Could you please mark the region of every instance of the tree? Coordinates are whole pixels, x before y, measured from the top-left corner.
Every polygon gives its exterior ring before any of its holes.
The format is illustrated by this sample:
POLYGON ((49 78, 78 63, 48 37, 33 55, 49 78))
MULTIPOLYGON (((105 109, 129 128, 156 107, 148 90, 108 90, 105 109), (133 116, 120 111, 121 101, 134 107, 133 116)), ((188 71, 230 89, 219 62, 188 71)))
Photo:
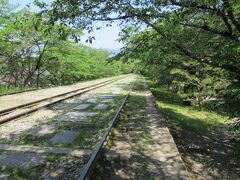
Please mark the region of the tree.
POLYGON ((47 53, 45 57, 47 58, 45 66, 46 70, 50 73, 45 80, 49 81, 53 84, 70 84, 74 82, 84 80, 110 76, 122 74, 131 72, 132 68, 131 65, 125 64, 121 62, 115 62, 108 63, 107 59, 110 53, 106 51, 102 50, 95 49, 79 44, 75 44, 72 42, 66 41, 50 49, 47 53))
POLYGON ((57 24, 53 27, 51 27, 51 31, 49 31, 49 26, 46 22, 46 18, 42 17, 41 20, 38 16, 37 21, 34 13, 30 12, 25 9, 17 12, 12 13, 10 18, 6 19, 3 26, 0 30, 0 46, 2 50, 1 57, 2 64, 4 64, 1 69, 3 75, 7 75, 12 76, 15 78, 17 84, 25 86, 28 85, 34 85, 39 86, 40 77, 45 71, 43 64, 45 54, 47 50, 53 47, 57 44, 67 40, 68 37, 74 33, 78 35, 82 32, 80 32, 61 24, 57 24), (62 28, 62 33, 60 31, 62 28))
POLYGON ((50 18, 50 22, 53 23, 59 20, 66 24, 71 23, 93 32, 92 22, 98 20, 111 22, 115 20, 120 20, 120 24, 140 26, 143 24, 150 27, 160 36, 172 46, 180 55, 185 56, 200 63, 201 62, 217 67, 221 68, 233 73, 240 80, 239 51, 239 45, 240 25, 239 18, 240 14, 239 5, 237 0, 229 1, 230 0, 202 1, 183 1, 169 0, 149 1, 129 0, 119 1, 108 1, 104 0, 98 1, 67 1, 55 1, 49 7, 41 12, 48 14, 50 18), (205 36, 204 41, 195 41, 195 45, 201 46, 202 49, 206 45, 210 46, 215 45, 211 50, 211 54, 203 53, 198 49, 199 52, 193 51, 189 47, 193 41, 185 39, 186 43, 179 42, 182 38, 182 33, 187 35, 190 32, 195 34, 197 39, 198 40, 205 36), (181 34, 177 33, 178 36, 174 35, 175 31, 175 25, 182 30, 181 34), (160 24, 164 21, 164 27, 160 24), (167 27, 165 22, 170 23, 167 27), (231 50, 230 57, 229 54, 229 50, 231 50), (208 41, 205 40, 210 37, 208 41), (221 58, 218 57, 219 54, 221 58))
MULTIPOLYGON (((147 75, 157 83, 163 85, 168 89, 178 93, 182 98, 193 101, 201 108, 203 103, 213 97, 222 96, 226 93, 226 89, 234 84, 234 80, 227 71, 220 68, 210 66, 202 62, 197 62, 186 56, 181 55, 167 42, 161 37, 157 36, 156 32, 150 30, 139 33, 133 33, 136 32, 133 28, 127 30, 131 32, 128 32, 120 38, 124 42, 125 46, 119 54, 115 58, 124 60, 125 61, 129 61, 139 59, 145 68, 141 69, 145 75, 147 75)), ((183 41, 189 37, 181 35, 182 39, 179 40, 183 41)), ((188 46, 193 51, 199 47, 192 46, 194 47, 188 46)), ((176 31, 181 31, 176 28, 176 31)), ((163 22, 161 25, 164 26, 163 22)), ((209 49, 205 50, 208 52, 209 49)))

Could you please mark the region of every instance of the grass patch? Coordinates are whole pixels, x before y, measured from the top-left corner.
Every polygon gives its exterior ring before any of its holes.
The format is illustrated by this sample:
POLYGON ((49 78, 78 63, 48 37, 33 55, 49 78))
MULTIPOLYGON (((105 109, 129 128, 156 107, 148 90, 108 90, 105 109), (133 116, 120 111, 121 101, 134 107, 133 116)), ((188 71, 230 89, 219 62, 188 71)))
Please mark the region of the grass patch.
POLYGON ((12 93, 16 93, 19 92, 33 89, 34 88, 28 87, 20 87, 10 86, 6 86, 0 85, 0 95, 8 94, 12 93))
POLYGON ((149 124, 147 117, 146 107, 147 105, 145 93, 144 81, 143 78, 139 77, 138 78, 133 88, 133 93, 130 93, 129 99, 128 99, 124 108, 122 111, 118 121, 118 125, 121 126, 126 127, 127 131, 132 128, 135 130, 141 130, 142 134, 138 136, 139 141, 138 142, 139 144, 148 145, 153 143, 151 138, 149 134, 150 129, 146 126, 149 124), (129 125, 125 124, 129 123, 129 125))
MULTIPOLYGON (((63 169, 64 168, 72 168, 76 170, 80 171, 81 167, 86 163, 89 158, 89 156, 85 156, 80 159, 78 158, 80 157, 76 157, 69 155, 64 155, 48 154, 46 158, 46 160, 44 164, 28 169, 13 168, 1 167, 0 166, 0 171, 1 173, 5 173, 11 175, 6 179, 12 180, 16 180, 35 179, 45 179, 45 178, 41 176, 43 175, 45 171, 51 172, 59 168, 63 169), (74 161, 78 161, 78 163, 73 163, 71 162, 76 162, 74 161)), ((67 178, 62 178, 65 179, 67 178)))
POLYGON ((171 127, 179 128, 184 130, 188 130, 202 132, 207 132, 211 130, 216 127, 229 125, 228 124, 230 123, 230 119, 227 117, 219 114, 215 112, 205 111, 207 110, 200 111, 195 107, 190 107, 184 106, 183 107, 181 98, 176 94, 161 88, 152 87, 151 90, 157 101, 157 105, 159 106, 160 110, 164 116, 167 121, 168 125, 171 127))
POLYGON ((145 137, 143 138, 144 137, 140 138, 140 141, 139 139, 138 143, 146 146, 147 145, 153 145, 154 143, 152 138, 150 137, 145 137))
POLYGON ((31 178, 29 179, 34 179, 38 177, 40 172, 44 166, 45 165, 42 165, 37 168, 28 169, 12 168, 1 167, 0 171, 4 173, 6 173, 10 175, 7 179, 12 180, 23 180, 27 178, 25 177, 31 178))

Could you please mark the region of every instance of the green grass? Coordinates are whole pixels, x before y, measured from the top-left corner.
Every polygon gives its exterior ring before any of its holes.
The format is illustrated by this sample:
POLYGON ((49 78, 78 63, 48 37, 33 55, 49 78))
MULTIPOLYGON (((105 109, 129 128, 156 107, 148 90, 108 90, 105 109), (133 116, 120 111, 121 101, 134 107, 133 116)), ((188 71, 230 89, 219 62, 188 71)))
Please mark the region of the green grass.
POLYGON ((143 137, 145 138, 141 137, 138 142, 138 143, 146 146, 149 145, 153 145, 154 143, 152 138, 150 137, 143 137))
POLYGON ((26 87, 22 87, 8 86, 2 86, 1 84, 0 89, 0 95, 2 95, 6 94, 19 92, 27 90, 30 90, 34 88, 26 87))
POLYGON ((137 137, 137 144, 140 144, 145 146, 154 144, 151 135, 149 134, 150 130, 148 126, 149 122, 147 116, 147 112, 146 108, 147 104, 145 94, 144 82, 143 78, 139 77, 136 82, 133 88, 134 92, 135 93, 130 93, 130 95, 125 107, 124 108, 119 119, 119 125, 121 125, 125 126, 125 122, 126 123, 130 121, 135 125, 130 125, 131 127, 126 126, 128 127, 126 128, 133 128, 136 130, 141 130, 143 133, 137 137), (145 127, 142 125, 145 124, 145 127))
MULTIPOLYGON (((229 130, 228 125, 232 122, 230 118, 239 115, 239 108, 237 111, 236 106, 232 106, 232 104, 228 105, 227 103, 221 104, 216 105, 216 103, 210 107, 211 106, 205 107, 204 106, 204 110, 199 111, 198 107, 190 106, 185 106, 182 104, 182 100, 180 96, 160 87, 156 87, 156 86, 149 83, 152 87, 151 90, 156 99, 156 102, 160 109, 161 113, 165 119, 168 127, 180 130, 187 131, 193 131, 201 134, 206 133, 207 134, 216 128, 223 127, 229 130)), ((233 148, 233 156, 238 159, 240 158, 240 142, 238 139, 233 148)))
MULTIPOLYGON (((70 160, 74 161, 79 159, 79 157, 75 157, 70 155, 65 155, 47 154, 46 160, 44 161, 46 162, 41 165, 30 169, 11 168, 9 168, 5 167, 7 166, 0 167, 0 171, 1 173, 5 173, 11 175, 6 179, 12 180, 16 180, 35 179, 44 179, 40 177, 42 176, 42 175, 45 170, 49 170, 49 172, 51 168, 59 166, 61 167, 61 165, 63 162, 67 163, 69 159, 70 160)), ((81 158, 84 164, 85 163, 86 163, 89 158, 89 156, 85 156, 81 158)), ((83 164, 79 164, 79 167, 80 169, 83 164)))
POLYGON ((221 115, 215 112, 213 112, 205 110, 200 111, 197 107, 190 107, 182 105, 182 101, 180 97, 178 95, 164 89, 160 87, 160 88, 153 87, 151 90, 155 97, 160 110, 164 116, 167 121, 168 125, 173 127, 178 128, 185 130, 188 130, 202 132, 207 132, 211 130, 216 127, 220 127, 228 125, 230 121, 230 119, 226 116, 221 115))

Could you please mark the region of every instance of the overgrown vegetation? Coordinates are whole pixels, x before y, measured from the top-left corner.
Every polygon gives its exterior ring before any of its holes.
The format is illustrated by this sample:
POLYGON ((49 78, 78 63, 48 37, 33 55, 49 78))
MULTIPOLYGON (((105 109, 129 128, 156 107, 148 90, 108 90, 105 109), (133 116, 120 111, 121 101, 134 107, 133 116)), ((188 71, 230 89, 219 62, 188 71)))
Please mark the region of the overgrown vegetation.
MULTIPOLYGON (((200 0, 196 1, 176 0, 160 0, 156 1, 136 0, 109 1, 105 0, 77 1, 68 0, 62 1, 53 1, 50 5, 37 0, 33 2, 42 10, 36 14, 25 10, 15 11, 13 6, 9 5, 6 0, 0 0, 0 76, 10 76, 16 85, 42 86, 49 84, 67 84, 79 80, 129 72, 132 67, 115 61, 106 65, 106 58, 110 55, 106 52, 97 50, 73 43, 70 39, 78 41, 83 29, 91 32, 100 28, 94 26, 94 21, 104 21, 108 27, 116 20, 122 27, 120 39, 125 45, 117 55, 111 59, 124 61, 134 65, 135 70, 149 77, 155 83, 154 90, 156 96, 161 97, 160 105, 177 124, 181 128, 194 130, 209 131, 216 126, 227 125, 225 120, 230 119, 233 124, 232 128, 236 132, 240 130, 240 107, 239 103, 240 97, 240 7, 239 0, 200 0)), ((94 37, 90 36, 88 41, 92 41, 94 37)))
MULTIPOLYGON (((156 90, 157 94, 163 98, 159 104, 178 125, 185 130, 190 129, 195 130, 208 131, 215 126, 221 126, 226 124, 224 115, 234 121, 234 129, 239 131, 240 123, 239 105, 240 95, 240 5, 238 0, 202 0, 196 1, 174 0, 163 0, 153 1, 137 0, 109 1, 105 0, 99 1, 67 1, 55 1, 50 5, 38 2, 37 3, 42 9, 40 16, 45 15, 49 15, 48 24, 55 24, 61 22, 64 24, 69 24, 84 28, 90 31, 94 31, 93 21, 101 20, 107 22, 107 26, 117 19, 122 28, 121 39, 125 44, 120 53, 114 58, 129 62, 134 62, 138 71, 147 76, 158 86, 156 90), (169 103, 169 99, 175 99, 175 104, 169 103), (191 107, 183 107, 182 105, 193 106, 191 107)), ((201 142, 204 142, 204 138, 200 137, 201 142)), ((89 37, 90 42, 94 37, 89 37)), ((222 136, 217 136, 220 141, 222 136)))
POLYGON ((235 143, 234 139, 229 138, 229 132, 227 129, 232 120, 226 115, 229 113, 220 113, 213 111, 205 110, 199 111, 198 107, 183 105, 182 97, 170 91, 164 87, 160 87, 154 83, 150 83, 151 89, 155 97, 156 102, 163 117, 173 136, 187 168, 191 179, 196 179, 199 177, 203 177, 206 179, 218 178, 227 179, 238 179, 239 175, 239 155, 240 149, 239 142, 235 143))
POLYGON ((170 127, 179 128, 183 130, 187 130, 199 132, 208 132, 215 128, 224 127, 225 127, 229 124, 230 120, 227 116, 224 116, 219 114, 215 112, 210 112, 205 110, 199 111, 199 109, 195 107, 185 106, 184 106, 180 97, 176 94, 168 91, 167 89, 161 88, 157 87, 152 87, 151 90, 156 98, 157 98, 157 103, 160 108, 161 111, 164 115, 170 127))
POLYGON ((48 16, 41 16, 26 9, 17 10, 15 5, 9 4, 7 0, 0 0, 0 55, 0 81, 16 86, 26 86, 35 87, 51 85, 57 85, 68 84, 79 81, 122 74, 131 72, 131 65, 124 64, 120 62, 114 62, 110 63, 106 60, 110 56, 110 52, 91 48, 83 45, 81 43, 77 43, 82 34, 82 28, 74 28, 62 23, 48 24, 48 16))
MULTIPOLYGON (((210 109, 214 109, 219 106, 219 102, 231 101, 233 105, 239 107, 240 93, 240 40, 240 8, 238 0, 195 1, 197 2, 172 0, 148 1, 67 1, 53 1, 50 5, 39 1, 33 1, 41 9, 40 13, 33 13, 26 9, 18 10, 6 0, 1 0, 0 33, 0 46, 1 76, 10 76, 15 85, 43 86, 49 84, 68 84, 79 80, 129 72, 132 67, 119 62, 114 62, 106 65, 106 60, 109 54, 104 51, 92 49, 78 44, 74 44, 70 39, 78 41, 84 28, 90 32, 96 29, 93 25, 93 21, 106 21, 107 26, 117 19, 122 28, 121 39, 125 44, 121 51, 115 58, 134 63, 136 69, 152 79, 157 84, 178 95, 187 103, 198 106, 200 110, 204 108, 205 104, 211 102, 210 109)), ((228 115, 232 117, 239 117, 237 110, 228 115)), ((95 38, 88 37, 90 42, 95 38)))
POLYGON ((105 21, 111 24, 114 20, 118 20, 122 26, 121 39, 125 44, 120 53, 114 58, 130 62, 134 62, 138 70, 143 74, 149 77, 160 86, 164 86, 168 90, 178 95, 187 103, 198 107, 200 111, 210 103, 209 110, 216 110, 219 106, 231 109, 228 105, 237 107, 234 112, 228 113, 231 118, 239 118, 240 83, 240 53, 239 49, 240 29, 240 20, 239 2, 235 0, 231 1, 227 0, 205 1, 177 1, 173 0, 161 1, 129 1, 92 1, 88 2, 78 1, 74 2, 70 1, 53 2, 50 6, 43 4, 43 9, 42 14, 47 14, 51 17, 49 22, 54 23, 56 19, 64 23, 71 18, 70 23, 86 28, 90 31, 94 30, 92 22, 98 20, 105 21), (62 15, 62 5, 67 7, 62 15), (224 103, 229 101, 233 103, 224 103))
POLYGON ((29 90, 33 90, 33 88, 29 87, 23 87, 8 85, 1 85, 0 88, 0 95, 10 94, 13 93, 25 91, 29 90))
MULTIPOLYGON (((236 102, 240 100, 240 40, 240 8, 238 0, 190 1, 163 0, 155 1, 131 1, 125 0, 122 1, 56 1, 49 5, 40 2, 36 3, 42 8, 40 15, 46 14, 50 17, 48 21, 49 24, 55 24, 59 21, 65 24, 69 23, 86 29, 90 32, 96 30, 92 22, 98 20, 107 22, 107 26, 116 20, 120 23, 122 28, 121 39, 125 45, 120 52, 115 58, 135 63, 137 69, 160 85, 164 85, 167 89, 179 95, 192 104, 198 106, 201 111, 205 103, 213 100, 226 99, 234 100, 236 102), (60 7, 66 7, 64 10, 60 7)), ((90 42, 95 37, 89 37, 90 42)))

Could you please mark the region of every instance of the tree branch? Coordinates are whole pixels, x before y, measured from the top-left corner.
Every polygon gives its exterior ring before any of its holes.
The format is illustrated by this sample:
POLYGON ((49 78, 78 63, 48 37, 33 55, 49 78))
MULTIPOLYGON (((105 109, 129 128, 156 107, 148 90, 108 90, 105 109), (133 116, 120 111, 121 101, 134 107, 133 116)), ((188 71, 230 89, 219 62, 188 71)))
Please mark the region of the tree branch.
POLYGON ((238 31, 240 32, 240 24, 235 17, 233 13, 233 10, 228 0, 223 0, 224 4, 224 8, 226 8, 227 13, 231 21, 238 31))
POLYGON ((194 54, 179 44, 175 42, 173 42, 171 38, 170 38, 164 33, 156 26, 154 24, 150 23, 147 21, 143 19, 141 20, 145 22, 145 23, 151 27, 166 40, 171 43, 172 47, 178 51, 180 53, 178 54, 184 55, 188 57, 201 63, 205 63, 210 65, 224 69, 225 69, 236 74, 239 79, 240 79, 240 69, 235 66, 231 64, 218 64, 212 63, 210 59, 208 58, 199 56, 194 54))
POLYGON ((211 11, 217 13, 218 13, 219 9, 216 8, 211 6, 203 5, 199 5, 195 2, 193 2, 187 1, 186 3, 177 1, 175 0, 170 0, 172 6, 173 5, 187 8, 195 8, 205 10, 211 11))
POLYGON ((181 23, 181 25, 194 28, 199 29, 210 32, 216 34, 220 36, 222 36, 226 38, 229 38, 235 41, 239 41, 238 37, 228 31, 221 31, 214 29, 211 28, 207 25, 200 26, 202 25, 188 24, 179 22, 180 25, 181 23))
POLYGON ((233 30, 231 24, 229 22, 227 17, 224 12, 223 12, 219 9, 216 8, 212 6, 204 5, 200 5, 196 3, 189 3, 191 2, 184 3, 178 2, 175 0, 170 0, 170 3, 171 1, 172 5, 174 5, 187 8, 194 8, 203 10, 212 12, 213 13, 220 17, 221 17, 221 18, 226 26, 229 32, 227 33, 232 34, 233 32, 233 30))

